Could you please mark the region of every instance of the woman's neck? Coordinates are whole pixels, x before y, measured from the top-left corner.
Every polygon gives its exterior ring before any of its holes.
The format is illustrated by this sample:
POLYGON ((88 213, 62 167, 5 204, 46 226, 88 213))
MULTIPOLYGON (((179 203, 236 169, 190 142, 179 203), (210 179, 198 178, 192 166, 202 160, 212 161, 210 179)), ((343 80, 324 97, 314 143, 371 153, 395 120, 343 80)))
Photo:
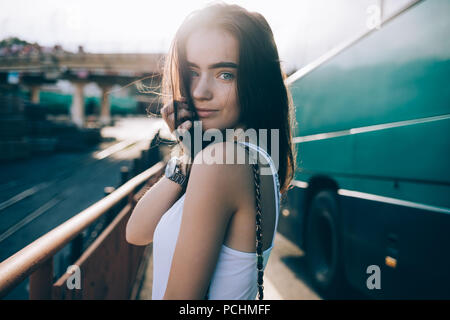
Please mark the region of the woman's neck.
MULTIPOLYGON (((253 132, 247 132, 246 134, 247 127, 242 125, 240 125, 233 128, 220 129, 224 141, 228 141, 232 142, 236 141, 243 142, 248 142, 253 144, 257 144, 257 136, 254 137, 250 134, 253 132), (230 133, 226 131, 228 130, 232 130, 230 135, 230 133)), ((221 141, 214 141, 211 143, 216 143, 221 141)))

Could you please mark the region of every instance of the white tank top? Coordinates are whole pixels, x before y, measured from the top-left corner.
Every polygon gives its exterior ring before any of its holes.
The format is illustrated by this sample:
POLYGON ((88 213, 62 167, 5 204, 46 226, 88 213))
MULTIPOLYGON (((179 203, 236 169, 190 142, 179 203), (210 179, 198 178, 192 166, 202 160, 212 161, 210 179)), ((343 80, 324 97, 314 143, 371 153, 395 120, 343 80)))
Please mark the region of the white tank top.
MULTIPOLYGON (((217 264, 211 280, 209 291, 209 300, 252 300, 256 299, 257 293, 257 257, 256 253, 243 252, 233 249, 222 244, 221 250, 219 254, 217 264)), ((170 271, 172 259, 175 249, 182 218, 183 206, 186 193, 172 205, 172 206, 161 218, 154 232, 153 245, 153 275, 152 300, 158 300, 163 298, 166 288, 170 271)), ((275 229, 272 240, 271 246, 263 252, 263 268, 265 269, 272 249, 277 228, 281 193, 277 170, 270 156, 265 150, 258 146, 247 142, 238 142, 247 145, 254 150, 261 152, 266 160, 270 165, 273 177, 275 189, 276 216, 275 229)))

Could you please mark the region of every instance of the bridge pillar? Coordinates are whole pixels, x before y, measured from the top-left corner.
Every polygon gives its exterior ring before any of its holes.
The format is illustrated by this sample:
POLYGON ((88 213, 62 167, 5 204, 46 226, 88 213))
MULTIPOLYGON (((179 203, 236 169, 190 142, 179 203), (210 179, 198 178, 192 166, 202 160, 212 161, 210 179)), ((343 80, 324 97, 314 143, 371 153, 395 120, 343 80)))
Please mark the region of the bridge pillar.
POLYGON ((84 127, 85 121, 85 110, 83 90, 86 83, 87 82, 75 81, 77 82, 73 82, 74 88, 75 86, 75 91, 73 95, 71 109, 70 108, 71 117, 72 121, 79 127, 84 127))
POLYGON ((40 100, 40 86, 38 85, 32 85, 30 89, 31 89, 31 102, 35 104, 39 104, 40 100))
POLYGON ((108 92, 111 88, 111 86, 107 85, 101 85, 102 93, 101 105, 100 118, 100 122, 104 125, 110 125, 111 123, 111 114, 110 110, 111 106, 110 103, 109 92, 108 92))

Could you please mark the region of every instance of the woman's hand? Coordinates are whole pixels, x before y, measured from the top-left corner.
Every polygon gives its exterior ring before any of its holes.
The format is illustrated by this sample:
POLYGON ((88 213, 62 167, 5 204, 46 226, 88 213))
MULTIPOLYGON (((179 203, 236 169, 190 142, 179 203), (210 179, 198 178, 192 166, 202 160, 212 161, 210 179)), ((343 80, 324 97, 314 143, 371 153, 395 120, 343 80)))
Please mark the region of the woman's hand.
MULTIPOLYGON (((178 114, 178 118, 185 121, 178 126, 177 131, 189 130, 191 128, 192 124, 193 113, 188 108, 185 97, 180 100, 182 101, 176 101, 178 108, 177 110, 178 114)), ((174 134, 175 128, 175 124, 174 107, 173 102, 169 102, 171 103, 165 105, 161 110, 162 117, 165 121, 169 127, 171 133, 174 134)), ((175 133, 176 137, 178 135, 175 133)))
MULTIPOLYGON (((178 127, 175 132, 175 124, 174 107, 173 102, 165 105, 161 110, 161 114, 163 118, 169 127, 171 133, 175 135, 178 138, 183 135, 183 132, 188 131, 192 127, 192 123, 193 113, 188 108, 185 97, 180 100, 182 101, 176 101, 178 108, 178 118, 183 121, 178 127)), ((182 173, 188 177, 189 177, 190 171, 192 164, 189 157, 186 153, 183 143, 180 143, 180 147, 182 148, 184 154, 181 158, 182 165, 181 166, 182 173)))

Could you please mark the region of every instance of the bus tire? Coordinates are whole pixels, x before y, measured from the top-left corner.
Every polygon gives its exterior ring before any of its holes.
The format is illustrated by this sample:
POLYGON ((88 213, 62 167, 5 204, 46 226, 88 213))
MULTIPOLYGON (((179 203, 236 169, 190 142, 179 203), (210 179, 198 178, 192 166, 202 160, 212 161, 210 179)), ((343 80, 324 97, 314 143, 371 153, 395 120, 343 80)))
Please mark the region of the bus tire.
POLYGON ((340 294, 345 288, 345 276, 343 271, 342 242, 339 219, 339 212, 337 203, 336 194, 333 190, 324 190, 315 194, 309 207, 306 231, 306 262, 311 279, 318 290, 328 298, 339 298, 340 294))

